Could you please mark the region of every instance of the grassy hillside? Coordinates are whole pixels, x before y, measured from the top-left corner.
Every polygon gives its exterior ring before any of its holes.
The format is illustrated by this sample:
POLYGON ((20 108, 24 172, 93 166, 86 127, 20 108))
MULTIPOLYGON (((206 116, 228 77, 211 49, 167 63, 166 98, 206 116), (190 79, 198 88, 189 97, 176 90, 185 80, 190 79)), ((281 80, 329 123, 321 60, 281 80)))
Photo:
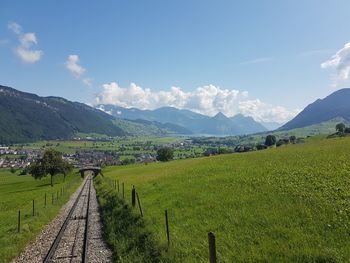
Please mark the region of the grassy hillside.
POLYGON ((62 176, 55 177, 55 186, 51 188, 49 177, 39 180, 35 180, 29 176, 18 176, 9 172, 8 170, 0 170, 0 262, 8 262, 22 250, 28 242, 34 239, 43 227, 52 220, 62 206, 68 199, 71 193, 73 193, 81 181, 80 176, 75 175, 68 175, 64 184, 62 176), (21 232, 17 234, 17 226, 18 210, 21 210, 21 232), (35 217, 32 216, 32 200, 35 199, 35 217), (61 196, 61 188, 66 185, 66 192, 61 196), (47 195, 47 207, 44 206, 44 200, 45 192, 47 195), (52 192, 54 195, 55 200, 52 206, 52 192), (58 191, 60 199, 56 200, 58 191))
POLYGON ((332 134, 336 132, 335 128, 336 124, 342 122, 348 126, 349 126, 349 122, 342 118, 334 118, 334 119, 324 122, 317 124, 311 125, 306 127, 293 129, 289 130, 280 130, 272 131, 261 133, 242 136, 232 136, 220 138, 220 137, 207 138, 203 140, 213 141, 225 143, 233 145, 251 145, 264 144, 266 136, 270 134, 274 135, 279 139, 288 138, 293 135, 299 138, 304 138, 309 136, 324 135, 328 135, 332 134))
POLYGON ((164 209, 169 209, 171 244, 169 253, 174 262, 208 262, 207 241, 208 230, 216 233, 219 262, 347 262, 350 258, 350 138, 338 138, 336 139, 313 139, 302 145, 290 145, 258 152, 245 153, 152 164, 107 168, 104 172, 105 176, 125 182, 127 198, 130 199, 131 185, 135 185, 140 197, 147 223, 153 230, 159 241, 164 245, 166 241, 164 218, 164 209))
POLYGON ((71 138, 77 132, 105 134, 111 136, 119 136, 126 135, 124 131, 113 123, 114 118, 110 115, 81 103, 71 102, 65 99, 56 97, 40 97, 34 94, 26 93, 7 87, 0 85, 0 144, 6 144, 18 142, 25 142, 43 139, 56 139, 71 138))
POLYGON ((125 133, 130 135, 142 137, 147 136, 165 136, 173 134, 192 134, 189 130, 175 124, 163 124, 158 122, 152 121, 154 122, 143 120, 130 120, 116 119, 114 122, 117 126, 121 128, 125 133))

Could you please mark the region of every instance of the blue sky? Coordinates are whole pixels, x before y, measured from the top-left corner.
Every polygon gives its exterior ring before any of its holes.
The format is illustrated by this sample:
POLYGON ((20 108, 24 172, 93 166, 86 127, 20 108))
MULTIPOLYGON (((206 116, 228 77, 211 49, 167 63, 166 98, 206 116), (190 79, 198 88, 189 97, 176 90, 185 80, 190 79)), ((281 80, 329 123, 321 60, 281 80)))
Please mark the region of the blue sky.
POLYGON ((339 88, 348 87, 348 49, 343 50, 342 64, 331 58, 350 41, 349 17, 350 2, 345 0, 265 1, 206 1, 202 0, 166 1, 29 1, 3 0, 0 4, 0 84, 45 96, 52 95, 92 104, 99 102, 144 108, 154 108, 166 105, 189 109, 209 115, 221 111, 230 116, 240 112, 261 121, 286 121, 315 99, 324 97, 339 88), (15 33, 14 25, 22 28, 15 33))

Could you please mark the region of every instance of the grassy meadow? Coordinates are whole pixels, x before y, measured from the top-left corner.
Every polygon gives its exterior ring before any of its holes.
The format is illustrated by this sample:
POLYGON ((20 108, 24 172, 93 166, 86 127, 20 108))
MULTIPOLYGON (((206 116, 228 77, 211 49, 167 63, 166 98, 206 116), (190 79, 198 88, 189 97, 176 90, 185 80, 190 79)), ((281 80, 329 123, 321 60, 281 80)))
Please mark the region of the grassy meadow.
POLYGON ((114 179, 125 182, 126 198, 130 201, 130 191, 133 184, 136 188, 143 208, 145 221, 162 247, 166 244, 164 210, 168 209, 169 213, 171 245, 168 254, 172 262, 208 262, 208 248, 207 233, 212 230, 216 235, 218 262, 349 262, 350 258, 350 138, 325 139, 320 137, 309 140, 305 144, 283 146, 262 151, 239 154, 233 154, 144 165, 136 165, 117 167, 109 167, 104 170, 105 180, 114 179))
POLYGON ((53 188, 50 185, 50 177, 43 178, 42 180, 36 180, 30 176, 19 176, 10 172, 9 170, 0 170, 0 262, 8 262, 13 258, 20 253, 28 242, 34 239, 43 227, 52 220, 59 211, 63 204, 68 200, 71 193, 73 193, 80 184, 82 180, 80 176, 76 174, 72 174, 68 175, 65 182, 63 182, 63 176, 55 176, 54 179, 55 184, 53 188), (17 234, 17 226, 18 210, 21 210, 21 232, 17 234), (35 199, 35 217, 32 216, 32 200, 35 199), (47 195, 47 205, 45 208, 44 199, 46 193, 47 195), (65 185, 65 192, 61 196, 61 188, 65 185), (54 194, 54 204, 52 204, 52 194, 54 194), (60 195, 57 201, 57 191, 60 195))
POLYGON ((80 140, 82 141, 75 140, 71 140, 63 141, 65 140, 56 141, 58 140, 46 141, 39 141, 34 143, 22 144, 15 145, 27 149, 52 148, 63 153, 75 153, 76 151, 87 150, 106 150, 115 151, 122 146, 126 147, 126 153, 133 153, 137 152, 141 153, 145 151, 136 151, 132 149, 132 145, 142 145, 148 143, 151 145, 158 145, 174 143, 182 142, 184 139, 184 137, 128 137, 107 141, 98 141, 80 140))

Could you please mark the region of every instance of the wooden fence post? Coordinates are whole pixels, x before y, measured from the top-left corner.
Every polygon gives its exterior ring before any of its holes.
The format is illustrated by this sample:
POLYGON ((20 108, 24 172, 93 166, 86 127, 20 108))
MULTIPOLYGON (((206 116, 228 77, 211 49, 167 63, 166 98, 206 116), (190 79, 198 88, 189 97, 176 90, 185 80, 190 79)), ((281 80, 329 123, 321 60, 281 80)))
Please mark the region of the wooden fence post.
POLYGON ((119 180, 117 180, 117 182, 118 194, 120 191, 120 187, 119 180))
POLYGON ((125 191, 124 185, 124 181, 122 184, 122 195, 124 200, 125 198, 125 192, 124 189, 125 191))
POLYGON ((217 262, 216 255, 216 249, 215 234, 213 232, 209 232, 208 235, 209 251, 209 262, 211 263, 215 263, 217 262))
POLYGON ((167 240, 168 244, 168 248, 169 248, 170 242, 169 225, 168 218, 168 211, 166 208, 165 212, 166 228, 167 240))
POLYGON ((35 202, 33 198, 32 205, 32 214, 34 217, 35 213, 35 202))
POLYGON ((20 209, 18 212, 18 233, 20 233, 20 226, 21 220, 20 209))
POLYGON ((134 186, 133 185, 132 192, 132 207, 135 207, 136 201, 136 191, 134 186))
POLYGON ((136 193, 138 204, 141 216, 143 216, 143 213, 142 208, 140 202, 140 201, 138 193, 136 193))

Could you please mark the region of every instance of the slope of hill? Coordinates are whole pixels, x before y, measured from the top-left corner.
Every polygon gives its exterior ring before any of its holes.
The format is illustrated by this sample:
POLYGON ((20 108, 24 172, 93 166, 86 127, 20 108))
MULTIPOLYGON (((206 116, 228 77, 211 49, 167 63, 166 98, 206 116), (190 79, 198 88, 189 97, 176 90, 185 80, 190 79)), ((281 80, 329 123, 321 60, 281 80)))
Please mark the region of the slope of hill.
POLYGON ((342 89, 335 92, 323 99, 318 99, 313 103, 309 105, 293 119, 281 127, 280 130, 287 130, 304 127, 323 122, 339 117, 340 117, 350 122, 350 89, 342 89))
POLYGON ((243 133, 248 134, 250 134, 260 132, 267 131, 267 128, 263 125, 258 122, 255 121, 252 117, 248 117, 241 114, 238 114, 230 118, 237 127, 241 130, 246 131, 243 133))
POLYGON ((154 110, 142 110, 134 108, 126 108, 110 105, 98 105, 97 108, 100 108, 116 117, 131 120, 138 120, 140 119, 150 121, 156 121, 162 123, 174 124, 178 126, 181 126, 185 129, 190 131, 195 134, 226 135, 230 135, 247 134, 265 131, 267 130, 264 126, 258 123, 251 117, 245 117, 242 115, 237 115, 231 118, 226 117, 223 113, 218 113, 215 117, 210 117, 187 110, 182 110, 171 107, 164 107, 154 110))
MULTIPOLYGON (((106 191, 113 193, 112 183, 117 179, 129 187, 135 185, 142 200, 142 208, 147 211, 144 217, 151 231, 156 234, 159 241, 165 248, 164 218, 160 216, 168 208, 171 234, 171 262, 207 262, 207 233, 212 230, 216 236, 219 262, 347 262, 350 257, 350 237, 345 229, 349 227, 350 217, 347 199, 350 188, 348 172, 349 170, 350 138, 335 139, 310 140, 301 145, 292 145, 244 154, 235 154, 144 165, 136 165, 120 167, 109 167, 104 170, 106 191)), ((108 232, 112 240, 116 238, 113 232, 108 232)), ((118 222, 116 217, 110 223, 118 222)))
POLYGON ((0 85, 0 144, 23 142, 38 140, 67 139, 71 138, 76 134, 97 134, 110 136, 139 135, 147 135, 155 136, 173 134, 191 134, 190 131, 176 124, 164 123, 154 121, 132 120, 134 121, 122 120, 116 121, 116 118, 107 113, 82 103, 72 102, 60 97, 42 97, 32 94, 19 91, 12 88, 0 85))
POLYGON ((113 117, 101 111, 81 103, 71 102, 62 98, 54 97, 40 97, 36 95, 19 91, 5 86, 0 86, 0 143, 21 142, 42 139, 53 139, 68 138, 77 132, 94 133, 105 134, 111 136, 125 135, 125 131, 113 124, 113 117))
POLYGON ((190 135, 192 132, 180 126, 173 124, 165 123, 165 124, 154 121, 140 120, 133 120, 117 119, 113 122, 129 135, 138 136, 157 136, 180 135, 190 135))

